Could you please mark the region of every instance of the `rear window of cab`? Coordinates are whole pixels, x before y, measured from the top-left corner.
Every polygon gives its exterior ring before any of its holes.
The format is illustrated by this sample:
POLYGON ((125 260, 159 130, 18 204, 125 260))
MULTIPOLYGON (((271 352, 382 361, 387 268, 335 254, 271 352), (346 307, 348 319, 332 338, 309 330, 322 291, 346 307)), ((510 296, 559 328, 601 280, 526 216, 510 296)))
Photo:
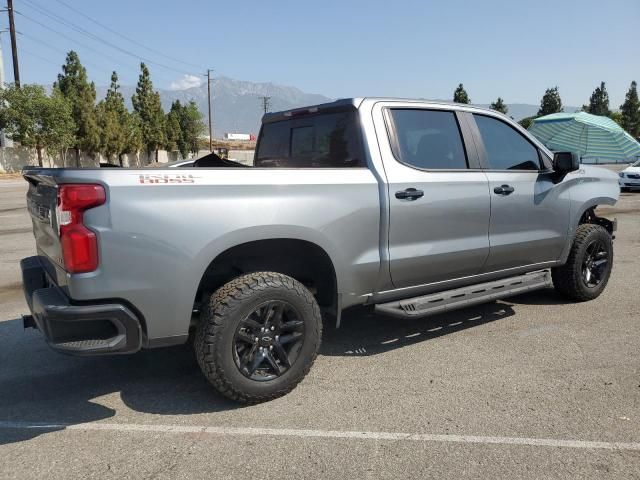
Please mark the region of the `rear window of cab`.
POLYGON ((259 137, 254 164, 257 168, 357 168, 367 166, 364 158, 360 127, 357 111, 351 110, 343 112, 323 113, 293 118, 263 124, 259 137))

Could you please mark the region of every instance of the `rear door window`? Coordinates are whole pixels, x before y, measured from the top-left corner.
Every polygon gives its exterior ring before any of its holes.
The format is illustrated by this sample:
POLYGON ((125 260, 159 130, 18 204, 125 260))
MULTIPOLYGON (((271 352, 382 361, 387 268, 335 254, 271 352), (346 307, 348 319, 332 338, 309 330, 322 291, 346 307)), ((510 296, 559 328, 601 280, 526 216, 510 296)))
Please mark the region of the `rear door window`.
POLYGON ((319 114, 266 123, 262 127, 256 153, 255 166, 263 168, 342 168, 365 167, 366 163, 364 157, 357 112, 352 110, 343 112, 319 114))
POLYGON ((450 111, 415 109, 394 109, 389 110, 393 126, 392 144, 395 156, 401 162, 413 167, 429 170, 434 169, 468 169, 468 164, 459 127, 454 113, 450 111))

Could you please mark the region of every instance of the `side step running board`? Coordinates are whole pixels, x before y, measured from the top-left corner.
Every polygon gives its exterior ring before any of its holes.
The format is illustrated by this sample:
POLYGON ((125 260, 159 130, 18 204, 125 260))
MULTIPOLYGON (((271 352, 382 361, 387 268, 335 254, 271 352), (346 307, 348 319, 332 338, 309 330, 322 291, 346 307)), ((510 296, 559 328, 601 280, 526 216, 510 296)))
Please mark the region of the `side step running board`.
POLYGON ((508 278, 426 295, 402 300, 375 305, 376 312, 403 318, 416 318, 483 303, 551 286, 552 282, 550 271, 541 271, 508 278))

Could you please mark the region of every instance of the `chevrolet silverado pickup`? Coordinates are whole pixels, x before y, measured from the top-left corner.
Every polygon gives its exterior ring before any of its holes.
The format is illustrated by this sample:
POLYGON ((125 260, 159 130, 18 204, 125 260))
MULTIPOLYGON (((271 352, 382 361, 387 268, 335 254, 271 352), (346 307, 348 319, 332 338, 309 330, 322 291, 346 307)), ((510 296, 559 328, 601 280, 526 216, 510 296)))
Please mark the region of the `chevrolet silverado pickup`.
POLYGON ((415 318, 551 286, 569 301, 588 301, 601 295, 612 269, 615 222, 596 216, 597 205, 613 205, 619 197, 618 177, 608 170, 580 164, 575 153, 550 151, 516 123, 500 113, 467 105, 380 98, 357 98, 264 115, 252 166, 228 164, 218 168, 94 169, 24 167, 23 175, 29 184, 27 198, 38 254, 22 260, 24 291, 31 313, 24 316, 25 327, 37 327, 53 350, 76 355, 125 354, 192 341, 199 364, 209 382, 225 396, 248 404, 268 400, 290 392, 310 370, 320 346, 323 322, 339 326, 343 309, 365 304, 390 317, 415 318))

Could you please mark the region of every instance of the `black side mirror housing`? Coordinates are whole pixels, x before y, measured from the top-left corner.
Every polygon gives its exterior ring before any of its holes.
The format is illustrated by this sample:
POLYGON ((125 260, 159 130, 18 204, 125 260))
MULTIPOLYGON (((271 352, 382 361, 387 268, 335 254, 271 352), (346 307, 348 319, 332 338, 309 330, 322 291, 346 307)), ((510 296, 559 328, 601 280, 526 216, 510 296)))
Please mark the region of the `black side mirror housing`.
POLYGON ((580 158, 577 153, 569 152, 555 152, 553 160, 553 168, 555 172, 563 175, 575 171, 579 169, 580 162, 580 158))

